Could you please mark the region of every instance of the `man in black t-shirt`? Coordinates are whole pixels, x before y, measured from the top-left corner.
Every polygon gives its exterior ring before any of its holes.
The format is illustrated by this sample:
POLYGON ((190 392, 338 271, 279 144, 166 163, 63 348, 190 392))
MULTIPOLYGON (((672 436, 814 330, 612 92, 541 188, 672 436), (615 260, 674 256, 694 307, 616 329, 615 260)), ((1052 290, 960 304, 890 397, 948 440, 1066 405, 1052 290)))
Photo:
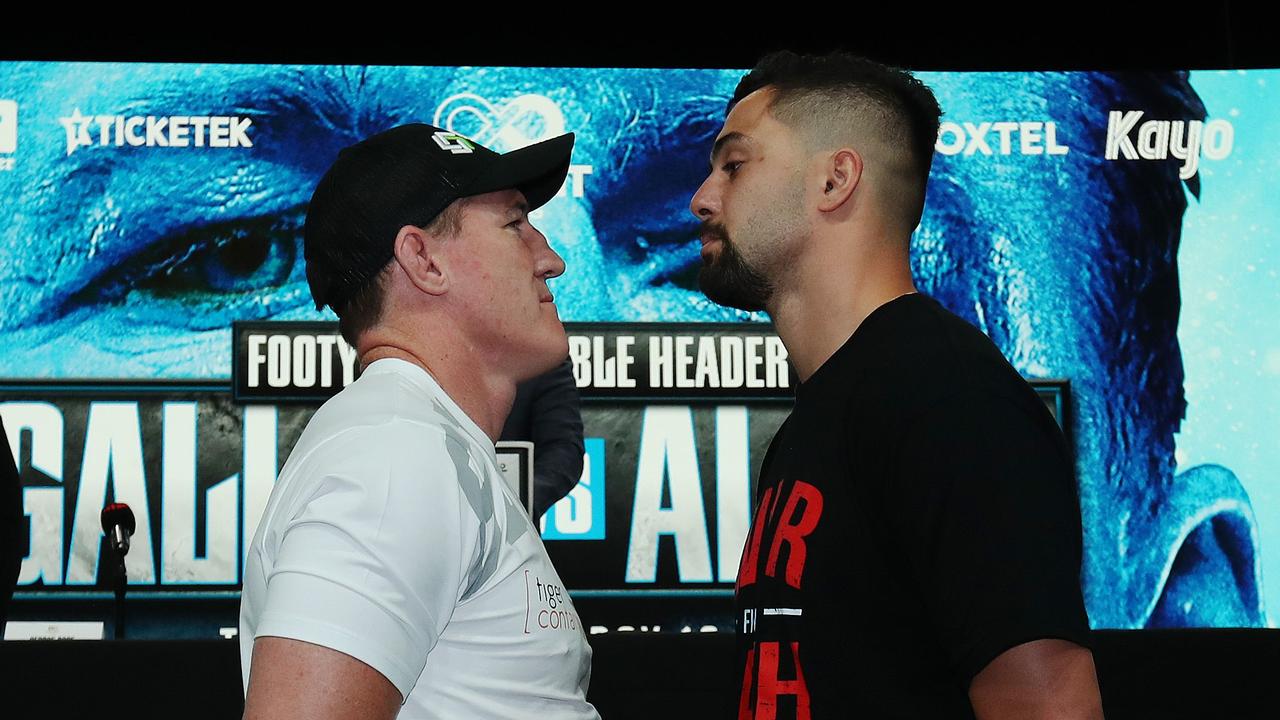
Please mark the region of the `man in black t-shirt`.
POLYGON ((524 440, 534 442, 534 507, 530 509, 536 524, 550 507, 569 493, 581 478, 584 456, 584 441, 579 392, 573 375, 572 362, 567 359, 556 368, 518 385, 512 407, 501 433, 500 440, 524 440))
POLYGON ((702 222, 702 288, 709 298, 726 306, 769 311, 801 380, 794 411, 775 437, 762 466, 754 518, 738 574, 736 597, 739 637, 734 702, 738 719, 857 717, 1101 718, 1101 707, 1080 586, 1081 524, 1071 467, 1062 435, 1041 402, 985 335, 915 290, 908 261, 909 238, 921 217, 940 111, 932 92, 909 74, 844 54, 810 58, 779 52, 765 58, 740 82, 712 151, 710 175, 692 199, 691 209, 702 222))

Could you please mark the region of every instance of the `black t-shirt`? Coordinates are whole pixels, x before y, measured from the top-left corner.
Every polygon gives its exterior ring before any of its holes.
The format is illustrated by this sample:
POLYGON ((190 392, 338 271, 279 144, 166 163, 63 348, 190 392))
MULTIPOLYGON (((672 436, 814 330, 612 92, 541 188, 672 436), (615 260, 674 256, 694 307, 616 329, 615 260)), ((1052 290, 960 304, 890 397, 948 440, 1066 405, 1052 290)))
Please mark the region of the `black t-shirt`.
POLYGON ((775 437, 764 460, 753 521, 739 571, 737 591, 739 718, 972 718, 967 692, 971 679, 1002 651, 1037 638, 1061 638, 1088 646, 1088 624, 1080 589, 1081 521, 1073 474, 1063 436, 1044 404, 986 336, 924 295, 898 297, 870 314, 850 339, 797 390, 796 408, 775 437))
POLYGON ((534 501, 533 516, 536 522, 550 506, 567 495, 579 481, 582 473, 584 453, 583 425, 580 408, 580 395, 574 378, 572 362, 567 359, 557 368, 518 385, 512 408, 505 422, 500 439, 533 441, 534 445, 534 501))

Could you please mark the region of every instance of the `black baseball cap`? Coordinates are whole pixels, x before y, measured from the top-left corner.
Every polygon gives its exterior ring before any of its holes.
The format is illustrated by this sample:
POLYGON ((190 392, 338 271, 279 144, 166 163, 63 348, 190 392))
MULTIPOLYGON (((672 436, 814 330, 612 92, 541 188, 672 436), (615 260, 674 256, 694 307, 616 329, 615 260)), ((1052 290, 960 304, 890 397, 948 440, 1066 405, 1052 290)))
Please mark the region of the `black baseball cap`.
POLYGON ((461 198, 506 189, 520 189, 532 210, 543 205, 558 193, 567 175, 574 138, 572 132, 500 155, 463 136, 428 124, 416 123, 394 127, 341 150, 316 187, 309 204, 304 229, 304 252, 307 279, 317 310, 327 304, 337 311, 391 261, 395 236, 404 225, 424 227, 453 202, 461 198))

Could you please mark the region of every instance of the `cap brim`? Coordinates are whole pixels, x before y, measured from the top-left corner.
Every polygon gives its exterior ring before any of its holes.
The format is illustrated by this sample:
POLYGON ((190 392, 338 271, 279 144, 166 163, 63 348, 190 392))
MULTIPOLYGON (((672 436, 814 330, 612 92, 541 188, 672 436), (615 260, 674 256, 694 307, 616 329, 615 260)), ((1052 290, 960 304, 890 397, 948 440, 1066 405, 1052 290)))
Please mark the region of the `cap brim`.
POLYGON ((540 207, 552 199, 562 187, 568 172, 575 137, 572 132, 503 154, 494 159, 485 173, 467 184, 464 194, 475 195, 513 188, 520 190, 525 196, 531 210, 540 207))

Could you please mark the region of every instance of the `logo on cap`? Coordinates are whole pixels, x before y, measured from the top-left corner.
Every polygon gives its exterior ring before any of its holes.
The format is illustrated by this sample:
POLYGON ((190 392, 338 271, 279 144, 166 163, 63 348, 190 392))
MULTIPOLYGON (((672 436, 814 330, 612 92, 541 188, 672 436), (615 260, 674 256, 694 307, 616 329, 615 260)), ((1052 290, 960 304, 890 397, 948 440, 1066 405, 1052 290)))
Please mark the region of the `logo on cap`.
POLYGON ((433 134, 433 138, 436 143, 441 149, 449 151, 454 154, 469 154, 473 152, 473 143, 466 138, 456 133, 444 131, 439 131, 433 134))

